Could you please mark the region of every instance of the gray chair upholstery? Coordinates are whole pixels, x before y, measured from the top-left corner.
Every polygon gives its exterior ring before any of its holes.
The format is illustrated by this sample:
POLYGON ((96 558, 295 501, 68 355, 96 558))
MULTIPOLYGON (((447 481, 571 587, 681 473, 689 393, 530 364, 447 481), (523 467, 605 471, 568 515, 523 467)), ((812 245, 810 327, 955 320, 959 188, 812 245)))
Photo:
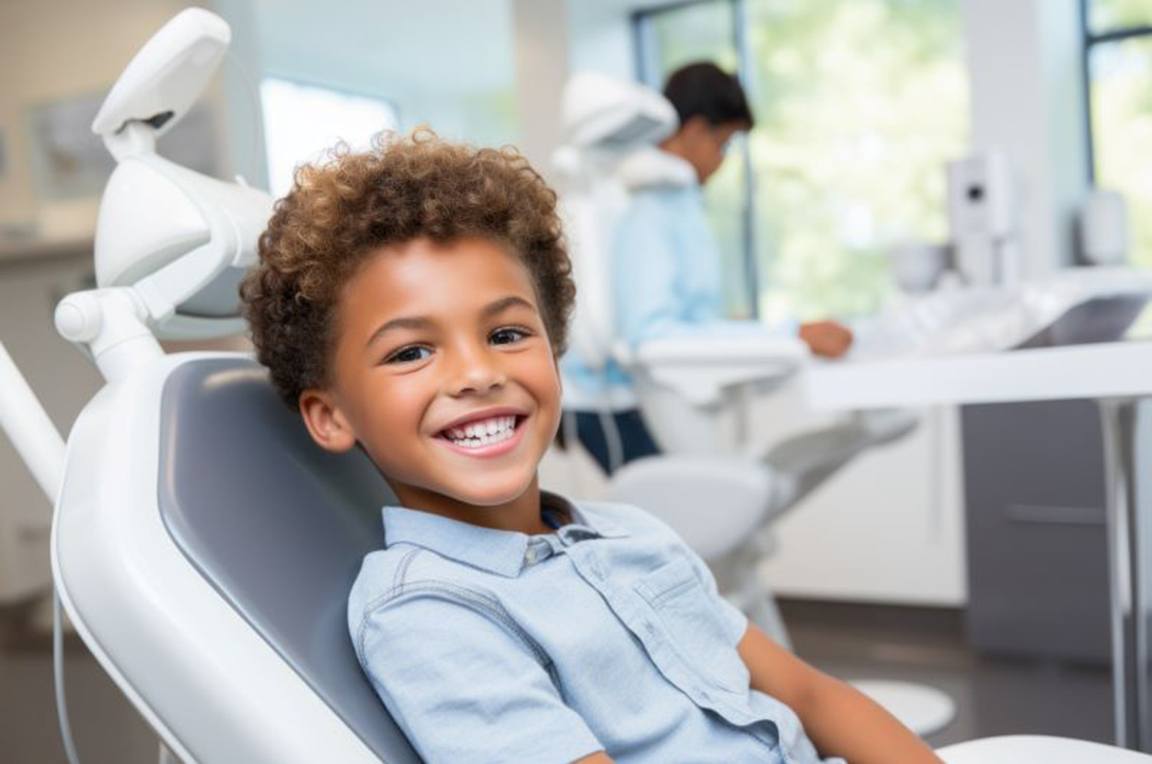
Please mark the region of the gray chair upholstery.
POLYGON ((359 667, 347 630, 346 597, 364 554, 384 545, 379 509, 394 498, 372 463, 359 450, 340 456, 328 455, 312 443, 299 418, 276 397, 261 366, 240 356, 196 359, 175 368, 166 382, 162 396, 159 507, 167 529, 188 560, 381 759, 393 764, 420 760, 388 714, 359 667))

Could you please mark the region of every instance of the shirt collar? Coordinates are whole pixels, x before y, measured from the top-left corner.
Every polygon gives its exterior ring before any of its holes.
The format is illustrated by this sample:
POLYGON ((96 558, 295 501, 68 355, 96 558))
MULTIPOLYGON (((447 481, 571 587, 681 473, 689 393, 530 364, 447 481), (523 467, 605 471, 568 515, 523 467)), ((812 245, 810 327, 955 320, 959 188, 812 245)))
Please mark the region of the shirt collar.
POLYGON ((681 157, 653 146, 649 146, 636 150, 622 161, 617 171, 618 178, 629 191, 636 191, 652 188, 678 188, 699 189, 700 184, 695 170, 689 162, 681 157))
MULTIPOLYGON (((525 564, 527 550, 531 536, 518 532, 485 528, 422 511, 398 506, 385 506, 382 514, 387 548, 399 543, 414 544, 456 561, 510 578, 518 576, 525 564)), ((541 490, 541 510, 567 511, 572 523, 561 528, 557 535, 570 539, 566 544, 589 538, 614 538, 628 536, 627 531, 601 517, 593 517, 559 495, 541 490)))

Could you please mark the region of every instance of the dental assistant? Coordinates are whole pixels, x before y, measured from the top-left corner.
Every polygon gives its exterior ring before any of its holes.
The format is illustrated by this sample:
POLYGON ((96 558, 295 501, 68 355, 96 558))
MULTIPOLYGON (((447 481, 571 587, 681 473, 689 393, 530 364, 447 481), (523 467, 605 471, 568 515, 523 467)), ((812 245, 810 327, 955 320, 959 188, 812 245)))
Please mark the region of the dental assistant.
MULTIPOLYGON (((670 337, 751 335, 778 336, 780 331, 795 331, 816 355, 833 358, 845 354, 853 339, 850 330, 834 321, 821 321, 772 329, 754 321, 729 320, 724 317, 720 253, 705 215, 702 187, 722 165, 731 137, 749 131, 755 123, 739 80, 710 62, 688 64, 671 75, 663 92, 677 112, 680 128, 656 147, 641 150, 623 162, 619 175, 630 196, 630 203, 616 231, 612 256, 617 334, 633 348, 647 340, 670 337)), ((580 440, 607 473, 612 469, 605 426, 614 425, 619 435, 621 463, 660 452, 640 415, 630 375, 613 359, 602 369, 590 369, 574 350, 561 363, 567 381, 565 411, 580 440)))

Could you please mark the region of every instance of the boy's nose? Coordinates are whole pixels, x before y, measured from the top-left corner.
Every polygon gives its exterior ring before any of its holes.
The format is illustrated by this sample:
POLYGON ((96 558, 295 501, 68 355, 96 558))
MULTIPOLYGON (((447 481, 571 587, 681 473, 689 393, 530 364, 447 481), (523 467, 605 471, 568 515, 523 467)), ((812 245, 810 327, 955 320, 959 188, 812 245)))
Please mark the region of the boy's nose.
POLYGON ((472 351, 460 354, 448 382, 447 391, 450 395, 457 396, 467 394, 483 394, 493 389, 502 387, 506 381, 506 377, 497 360, 489 353, 472 351))

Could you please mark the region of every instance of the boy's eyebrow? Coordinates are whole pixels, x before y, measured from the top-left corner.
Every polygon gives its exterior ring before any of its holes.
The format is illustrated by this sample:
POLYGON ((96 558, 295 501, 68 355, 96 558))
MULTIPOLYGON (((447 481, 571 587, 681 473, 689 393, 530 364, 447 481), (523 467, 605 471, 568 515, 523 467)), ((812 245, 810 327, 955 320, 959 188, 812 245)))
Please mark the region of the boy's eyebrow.
POLYGON ((376 329, 366 342, 366 346, 369 346, 382 336, 389 331, 396 329, 406 329, 417 330, 429 327, 432 323, 429 319, 422 317, 399 317, 387 321, 376 329))
POLYGON ((490 317, 498 314, 511 307, 516 306, 527 308, 535 312, 537 308, 521 296, 511 295, 495 301, 486 306, 481 312, 483 316, 490 317))
MULTIPOLYGON (((387 321, 377 328, 369 338, 365 345, 369 346, 387 332, 396 329, 404 329, 417 330, 429 328, 433 323, 430 318, 419 316, 411 316, 409 317, 398 317, 387 321)), ((527 300, 519 296, 511 295, 492 302, 481 310, 481 314, 484 318, 496 315, 513 306, 523 307, 535 311, 535 306, 527 300)))

